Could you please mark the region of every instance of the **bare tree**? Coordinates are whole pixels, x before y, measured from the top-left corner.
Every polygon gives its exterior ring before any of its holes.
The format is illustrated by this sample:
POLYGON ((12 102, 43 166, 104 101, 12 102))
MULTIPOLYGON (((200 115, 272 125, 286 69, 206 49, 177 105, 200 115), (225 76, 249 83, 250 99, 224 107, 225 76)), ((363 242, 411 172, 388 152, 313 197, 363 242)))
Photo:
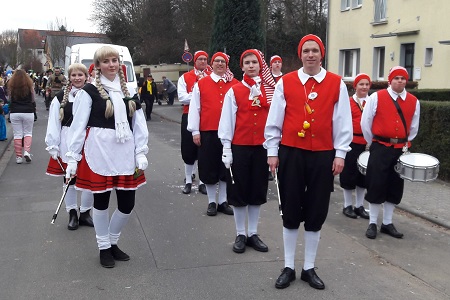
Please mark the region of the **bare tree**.
POLYGON ((17 62, 17 42, 18 30, 5 30, 0 35, 0 65, 5 66, 11 65, 15 66, 17 62))
POLYGON ((51 60, 51 64, 58 66, 64 65, 65 53, 66 46, 68 45, 69 39, 67 34, 68 30, 67 23, 65 19, 64 20, 56 18, 54 23, 50 22, 48 27, 49 29, 47 36, 47 57, 51 60))

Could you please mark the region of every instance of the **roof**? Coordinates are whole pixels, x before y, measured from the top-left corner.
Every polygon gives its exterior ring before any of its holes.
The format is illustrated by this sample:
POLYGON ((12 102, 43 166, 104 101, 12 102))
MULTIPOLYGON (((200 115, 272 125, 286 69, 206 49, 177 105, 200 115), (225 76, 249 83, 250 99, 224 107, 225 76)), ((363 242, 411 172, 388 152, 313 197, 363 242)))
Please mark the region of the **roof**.
POLYGON ((47 35, 47 31, 45 30, 23 29, 18 29, 18 37, 19 47, 25 49, 42 49, 44 48, 45 40, 47 35))
POLYGON ((43 49, 47 38, 47 36, 65 36, 75 38, 92 38, 98 39, 102 41, 109 41, 109 38, 105 34, 93 33, 78 32, 58 31, 46 30, 24 29, 18 29, 18 37, 19 47, 23 49, 43 49))

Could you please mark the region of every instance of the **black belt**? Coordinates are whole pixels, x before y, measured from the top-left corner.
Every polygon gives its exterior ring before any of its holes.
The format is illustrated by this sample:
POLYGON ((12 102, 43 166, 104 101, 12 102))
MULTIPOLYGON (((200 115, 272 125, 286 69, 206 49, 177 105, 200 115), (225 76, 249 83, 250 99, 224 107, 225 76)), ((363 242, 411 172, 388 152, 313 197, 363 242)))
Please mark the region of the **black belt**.
POLYGON ((353 136, 358 136, 363 137, 363 134, 361 133, 353 133, 353 136))
POLYGON ((394 144, 399 144, 406 143, 408 141, 407 138, 388 138, 375 135, 372 137, 376 140, 387 143, 394 144))

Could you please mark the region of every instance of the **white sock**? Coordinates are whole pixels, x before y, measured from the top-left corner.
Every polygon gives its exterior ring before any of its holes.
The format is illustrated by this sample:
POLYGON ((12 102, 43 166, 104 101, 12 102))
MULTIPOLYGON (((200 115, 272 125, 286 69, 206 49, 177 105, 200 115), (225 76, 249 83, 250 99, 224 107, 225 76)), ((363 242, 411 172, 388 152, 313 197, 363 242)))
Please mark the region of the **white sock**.
POLYGON ((131 213, 129 214, 125 214, 116 209, 113 214, 109 225, 109 232, 111 245, 117 245, 118 240, 120 236, 122 230, 128 221, 131 215, 131 213))
POLYGON ((375 204, 369 203, 369 214, 370 218, 369 220, 369 224, 377 224, 377 221, 381 205, 379 204, 375 204))
POLYGON ((260 212, 261 205, 248 205, 248 236, 250 237, 253 235, 257 234, 258 230, 258 224, 260 212))
POLYGON ((67 191, 66 195, 64 199, 66 207, 66 211, 68 212, 72 209, 77 209, 77 193, 74 187, 74 185, 70 185, 67 191))
POLYGON ((82 191, 81 195, 81 199, 80 212, 82 213, 87 211, 88 210, 92 209, 93 205, 94 199, 93 193, 86 191, 82 191))
POLYGON ((353 202, 352 199, 353 196, 352 195, 353 190, 343 189, 344 199, 344 208, 352 205, 353 202))
POLYGON ((365 193, 365 188, 360 187, 356 186, 356 193, 355 191, 356 197, 356 202, 355 207, 357 208, 361 206, 363 206, 364 197, 365 193))
POLYGON ((216 203, 216 184, 205 184, 207 192, 207 195, 209 203, 216 203))
POLYGON ((93 220, 96 237, 98 245, 98 248, 101 250, 107 249, 111 247, 111 245, 109 233, 109 213, 108 209, 102 210, 98 210, 94 208, 93 211, 93 220))
POLYGON ((185 164, 185 176, 186 184, 189 183, 193 184, 192 183, 192 174, 194 169, 194 165, 191 165, 185 164))
POLYGON ((285 267, 288 267, 294 270, 295 268, 295 256, 296 246, 298 234, 299 229, 288 229, 284 227, 283 228, 283 233, 284 251, 285 263, 285 267))
POLYGON ((304 236, 305 244, 304 265, 303 270, 308 270, 315 267, 315 260, 320 239, 320 231, 312 232, 314 231, 305 231, 304 236))
POLYGON ((226 181, 220 181, 219 179, 219 188, 218 203, 219 205, 225 202, 226 202, 227 198, 226 185, 226 181))
POLYGON ((395 205, 392 203, 388 202, 384 202, 383 207, 384 208, 383 213, 383 223, 384 225, 388 225, 392 223, 393 213, 394 213, 395 205))
POLYGON ((233 207, 234 215, 235 222, 237 235, 244 235, 246 236, 245 226, 245 222, 246 218, 247 207, 243 206, 245 207, 233 207))

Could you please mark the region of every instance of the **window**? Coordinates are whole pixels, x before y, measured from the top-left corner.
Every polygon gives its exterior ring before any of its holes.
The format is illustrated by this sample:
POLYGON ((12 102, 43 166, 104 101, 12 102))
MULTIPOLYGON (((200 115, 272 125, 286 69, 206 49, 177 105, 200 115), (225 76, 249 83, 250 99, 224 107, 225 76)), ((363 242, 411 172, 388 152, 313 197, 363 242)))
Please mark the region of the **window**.
POLYGON ((352 9, 358 8, 362 7, 362 4, 363 0, 352 0, 352 9))
POLYGON ((425 51, 425 66, 432 66, 433 60, 433 48, 426 48, 425 51))
POLYGON ((340 61, 339 65, 340 73, 344 78, 354 78, 359 72, 359 49, 353 49, 349 50, 341 50, 340 53, 340 61))
POLYGON ((375 47, 374 50, 374 66, 373 68, 374 72, 373 77, 377 80, 384 80, 385 56, 385 47, 375 47))
POLYGON ((415 50, 415 46, 412 42, 408 44, 401 44, 400 53, 400 65, 404 67, 407 71, 409 75, 409 81, 413 80, 414 75, 413 71, 414 71, 415 50))
POLYGON ((350 9, 351 0, 341 0, 341 11, 345 11, 350 9))
POLYGON ((374 9, 375 7, 374 16, 374 22, 382 22, 386 20, 386 4, 387 0, 374 0, 374 9))

